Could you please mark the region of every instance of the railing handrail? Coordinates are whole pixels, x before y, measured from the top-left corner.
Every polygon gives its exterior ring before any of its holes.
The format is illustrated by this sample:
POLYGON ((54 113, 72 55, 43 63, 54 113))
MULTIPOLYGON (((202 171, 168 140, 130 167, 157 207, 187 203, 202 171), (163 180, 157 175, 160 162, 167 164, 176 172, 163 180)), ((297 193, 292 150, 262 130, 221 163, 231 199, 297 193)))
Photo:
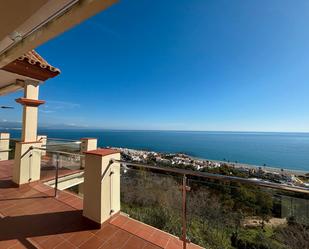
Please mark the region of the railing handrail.
POLYGON ((0 141, 6 141, 4 140, 15 141, 19 141, 22 139, 18 138, 0 138, 0 141))
POLYGON ((33 147, 30 149, 36 149, 44 151, 51 153, 60 154, 66 155, 77 156, 83 157, 85 156, 84 154, 74 153, 62 151, 54 150, 49 150, 45 148, 37 147, 33 147))
POLYGON ((79 141, 75 141, 75 142, 60 143, 48 144, 45 145, 47 146, 60 146, 65 145, 76 144, 80 144, 83 142, 79 141))
POLYGON ((11 152, 12 150, 13 149, 9 149, 7 150, 0 150, 0 154, 2 152, 11 152))
POLYGON ((169 173, 173 173, 182 175, 199 177, 218 180, 225 181, 236 182, 248 184, 275 189, 288 191, 293 192, 308 194, 309 194, 309 189, 308 189, 301 187, 293 186, 289 186, 281 184, 262 181, 259 181, 248 178, 243 178, 239 177, 216 174, 211 173, 194 171, 190 170, 182 169, 177 168, 163 167, 152 165, 143 164, 131 162, 120 160, 116 160, 114 159, 110 162, 115 162, 127 165, 129 166, 138 167, 155 170, 161 171, 169 173))
POLYGON ((71 139, 57 138, 53 138, 47 137, 47 142, 48 140, 55 141, 61 141, 76 142, 81 142, 78 140, 71 139))

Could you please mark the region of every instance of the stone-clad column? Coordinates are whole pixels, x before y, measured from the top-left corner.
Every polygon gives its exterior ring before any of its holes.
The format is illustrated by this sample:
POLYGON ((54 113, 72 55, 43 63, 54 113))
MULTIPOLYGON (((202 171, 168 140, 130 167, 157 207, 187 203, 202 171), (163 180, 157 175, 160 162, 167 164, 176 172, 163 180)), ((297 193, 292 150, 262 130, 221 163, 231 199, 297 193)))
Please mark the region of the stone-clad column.
POLYGON ((86 157, 85 166, 84 181, 83 192, 84 190, 83 207, 83 215, 87 218, 98 224, 101 224, 120 211, 120 163, 109 164, 112 159, 120 160, 120 151, 109 149, 99 149, 97 150, 89 151, 85 153, 86 157))
POLYGON ((38 111, 38 107, 46 101, 38 100, 39 90, 39 82, 33 81, 27 81, 24 85, 24 97, 16 99, 16 102, 21 104, 23 106, 23 110, 22 133, 21 142, 16 143, 15 156, 14 166, 13 171, 13 181, 18 184, 22 184, 41 179, 40 178, 40 171, 41 153, 30 148, 35 147, 41 147, 41 141, 37 140, 38 111))

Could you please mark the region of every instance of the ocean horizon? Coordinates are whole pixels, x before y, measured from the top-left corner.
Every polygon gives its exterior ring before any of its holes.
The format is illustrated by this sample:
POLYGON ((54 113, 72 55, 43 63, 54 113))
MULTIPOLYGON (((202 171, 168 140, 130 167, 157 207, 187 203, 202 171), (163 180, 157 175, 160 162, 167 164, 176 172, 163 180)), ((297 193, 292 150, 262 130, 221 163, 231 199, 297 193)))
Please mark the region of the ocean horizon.
MULTIPOLYGON (((246 131, 242 132, 238 131, 173 131, 151 130, 118 130, 96 129, 39 129, 39 134, 54 138, 76 139, 77 140, 84 137, 93 137, 98 139, 98 146, 103 147, 121 147, 167 153, 183 153, 198 158, 213 160, 234 162, 253 165, 304 171, 309 172, 309 133, 303 132, 264 132, 246 131)), ((20 137, 20 130, 7 129, 15 139, 20 137)))

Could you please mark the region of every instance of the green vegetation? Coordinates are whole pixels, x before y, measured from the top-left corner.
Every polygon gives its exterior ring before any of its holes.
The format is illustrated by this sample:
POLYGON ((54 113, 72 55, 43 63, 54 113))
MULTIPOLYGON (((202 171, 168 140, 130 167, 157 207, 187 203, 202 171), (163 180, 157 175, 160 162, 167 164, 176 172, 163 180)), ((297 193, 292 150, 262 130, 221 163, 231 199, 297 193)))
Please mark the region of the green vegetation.
MULTIPOLYGON (((187 198, 188 214, 188 236, 191 241, 206 248, 213 249, 302 249, 309 248, 309 226, 297 219, 291 219, 283 224, 271 226, 267 223, 272 217, 281 217, 284 203, 281 198, 287 194, 237 183, 221 182, 196 178, 190 178, 187 183, 191 188, 187 198), (245 227, 245 219, 255 218, 260 221, 255 226, 245 227)), ((180 188, 182 179, 176 176, 141 170, 129 169, 126 173, 122 173, 121 190, 122 210, 134 218, 177 236, 181 236, 181 205, 182 201, 180 188)), ((239 175, 244 173, 222 167, 218 169, 214 169, 215 173, 239 175)), ((307 196, 289 196, 289 198, 307 199, 307 196)), ((289 215, 293 211, 295 206, 286 208, 289 215)))

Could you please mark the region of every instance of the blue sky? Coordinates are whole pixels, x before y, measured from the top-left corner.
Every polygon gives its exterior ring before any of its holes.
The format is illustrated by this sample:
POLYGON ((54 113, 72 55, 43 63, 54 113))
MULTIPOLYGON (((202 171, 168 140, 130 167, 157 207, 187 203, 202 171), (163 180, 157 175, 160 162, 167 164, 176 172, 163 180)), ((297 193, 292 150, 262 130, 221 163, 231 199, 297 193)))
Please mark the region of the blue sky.
MULTIPOLYGON (((40 109, 40 125, 50 125, 60 124, 117 129, 209 130, 240 131, 309 131, 309 0, 257 0, 253 1, 207 0, 131 1, 125 0, 38 48, 37 51, 51 63, 61 69, 61 75, 46 82, 40 89, 40 98, 46 100, 47 104, 40 109)), ((17 121, 21 119, 21 108, 13 101, 20 93, 1 98, 0 104, 15 105, 16 110, 0 110, 2 120, 17 121)))

